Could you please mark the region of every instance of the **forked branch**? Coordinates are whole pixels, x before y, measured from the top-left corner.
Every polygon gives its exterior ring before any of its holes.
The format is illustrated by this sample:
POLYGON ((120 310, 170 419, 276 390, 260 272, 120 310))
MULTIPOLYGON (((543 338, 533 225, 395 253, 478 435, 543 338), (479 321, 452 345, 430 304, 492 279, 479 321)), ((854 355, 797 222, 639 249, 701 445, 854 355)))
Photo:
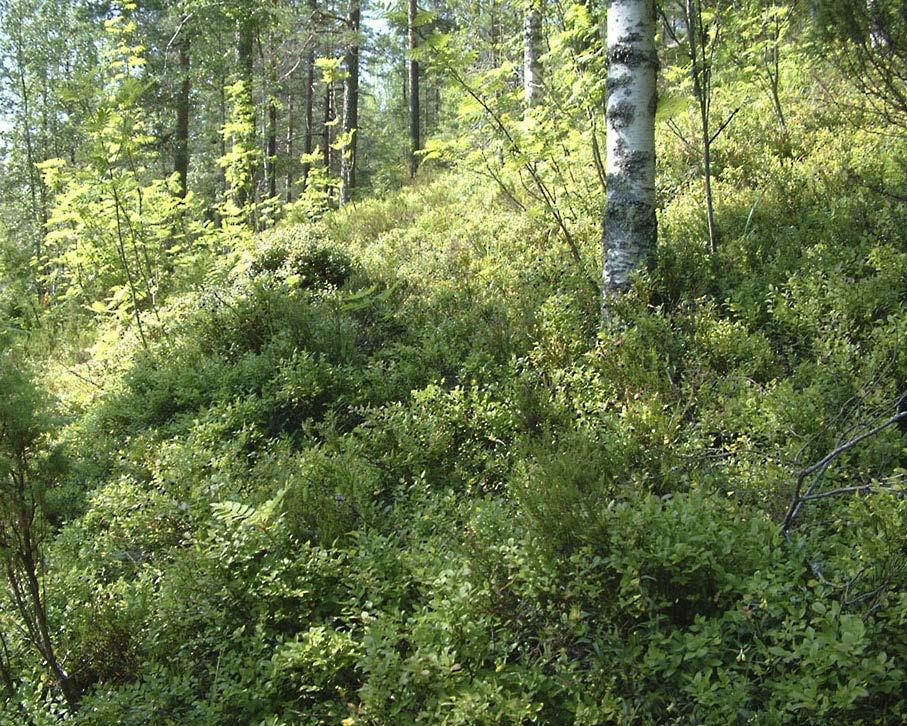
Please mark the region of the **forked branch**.
MULTIPOLYGON (((813 493, 815 482, 804 493, 804 485, 810 477, 820 477, 833 461, 865 440, 875 436, 891 426, 903 421, 907 421, 907 411, 899 410, 896 414, 875 427, 859 435, 840 445, 817 462, 800 471, 798 475, 794 494, 782 526, 782 532, 788 533, 801 510, 804 503, 836 496, 857 493, 866 493, 883 489, 870 485, 866 485, 840 488, 821 493, 813 493)), ((900 401, 905 401, 903 396, 900 401)))

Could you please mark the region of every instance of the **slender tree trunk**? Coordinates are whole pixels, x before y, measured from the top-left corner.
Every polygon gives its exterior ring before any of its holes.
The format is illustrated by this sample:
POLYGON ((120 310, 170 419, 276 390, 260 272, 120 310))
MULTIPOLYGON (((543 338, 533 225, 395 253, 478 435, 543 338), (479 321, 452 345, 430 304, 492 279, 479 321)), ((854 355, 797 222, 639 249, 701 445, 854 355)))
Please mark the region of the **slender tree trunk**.
POLYGON ((26 147, 26 157, 28 185, 33 223, 37 226, 40 224, 40 214, 38 204, 38 181, 31 123, 30 98, 24 61, 22 57, 22 48, 17 41, 16 52, 16 63, 20 97, 22 122, 22 131, 26 147))
MULTIPOLYGON (((309 28, 309 35, 307 40, 306 73, 304 100, 305 131, 303 152, 307 156, 313 152, 313 106, 315 75, 315 18, 317 10, 316 0, 309 0, 308 6, 310 11, 309 28)), ((310 161, 305 161, 302 168, 303 188, 305 188, 310 168, 310 161)))
MULTIPOLYGON (((324 131, 323 137, 324 145, 323 152, 326 171, 329 176, 335 173, 339 173, 339 165, 336 164, 335 151, 332 146, 334 140, 332 131, 335 127, 336 115, 336 92, 335 83, 332 78, 325 83, 325 91, 323 121, 324 131)), ((332 35, 329 34, 330 41, 327 55, 331 58, 335 57, 335 48, 332 35)), ((326 2, 326 7, 330 10, 330 4, 326 2)))
POLYGON ((179 196, 185 197, 188 190, 188 172, 190 159, 189 144, 190 102, 191 83, 190 72, 190 39, 185 35, 179 46, 179 64, 181 79, 176 101, 176 122, 174 148, 174 170, 178 176, 179 196))
POLYGON ((542 68, 540 60, 542 52, 542 17, 543 7, 540 0, 525 0, 524 15, 524 54, 523 75, 524 97, 526 108, 530 108, 537 104, 541 93, 542 83, 542 68))
POLYGON ((16 686, 11 665, 11 658, 5 634, 0 630, 0 679, 2 679, 5 693, 8 698, 14 697, 16 690, 16 686))
POLYGON ((414 56, 417 46, 416 24, 418 9, 416 0, 408 0, 408 41, 410 54, 409 71, 409 131, 410 139, 409 172, 410 178, 414 178, 418 167, 418 159, 417 152, 421 149, 420 126, 420 118, 419 65, 414 56))
POLYGON ((708 230, 709 237, 710 251, 713 256, 717 255, 718 249, 718 233, 714 213, 714 204, 711 175, 711 145, 709 115, 707 111, 702 114, 703 147, 704 181, 706 197, 708 230))
MULTIPOLYGON (((435 81, 433 92, 434 96, 435 115, 434 113, 434 123, 431 130, 435 130, 440 126, 442 101, 441 100, 441 92, 440 85, 435 81)), ((430 133, 427 129, 426 131, 426 137, 430 133)))
POLYGON ((771 91, 773 104, 783 132, 787 130, 786 120, 780 98, 779 85, 778 77, 774 76, 771 82, 771 91))
MULTIPOLYGON (((253 85, 254 59, 253 55, 254 47, 254 29, 250 20, 246 19, 240 22, 238 33, 237 56, 239 69, 244 86, 245 102, 252 111, 254 119, 254 102, 252 89, 253 85)), ((250 168, 248 183, 236 191, 236 204, 241 208, 245 207, 251 200, 254 187, 255 170, 250 168)), ((254 138, 248 141, 254 144, 254 138)), ((253 125, 253 138, 254 136, 254 123, 253 125)))
POLYGON ((294 157, 294 135, 295 131, 294 116, 294 96, 292 82, 291 78, 287 92, 287 128, 285 145, 287 161, 285 179, 285 199, 287 203, 293 202, 293 194, 292 187, 294 183, 294 172, 296 161, 294 157))
MULTIPOLYGON (((38 202, 39 196, 44 199, 43 183, 37 172, 34 140, 32 135, 29 84, 27 83, 25 62, 23 56, 23 42, 21 38, 16 38, 16 66, 19 86, 22 121, 22 130, 26 147, 26 156, 28 187, 30 199, 32 223, 34 227, 34 254, 39 263, 43 255, 43 243, 46 221, 46 207, 38 202)), ((40 269, 34 280, 39 305, 45 294, 40 269)))
MULTIPOLYGON (((499 7, 497 0, 490 0, 489 13, 489 39, 491 68, 497 68, 499 63, 499 50, 501 31, 498 15, 499 7)), ((504 161, 504 150, 502 146, 498 146, 495 156, 498 167, 503 167, 504 161)), ((494 97, 497 102, 502 98, 502 92, 496 89, 494 92, 494 97)))
POLYGON ((266 174, 268 178, 268 196, 274 198, 277 194, 277 130, 278 112, 277 107, 276 68, 272 61, 271 78, 271 90, 269 94, 268 109, 268 128, 266 166, 266 174))
MULTIPOLYGON (((76 164, 76 156, 75 143, 76 135, 71 133, 66 135, 69 143, 68 148, 68 156, 71 164, 76 164)), ((68 83, 71 83, 73 79, 73 73, 70 61, 68 57, 65 64, 64 77, 68 83)), ((72 102, 68 102, 65 106, 67 114, 73 114, 73 106, 72 102)))
POLYGON ((774 106, 782 128, 782 132, 787 132, 786 121, 780 98, 780 45, 782 32, 780 28, 776 26, 772 39, 772 43, 771 58, 768 64, 768 72, 772 101, 774 106))
MULTIPOLYGON (((266 148, 266 169, 268 196, 271 200, 277 198, 278 142, 278 107, 279 97, 277 65, 278 45, 273 28, 268 35, 268 64, 269 68, 268 79, 267 139, 266 148)), ((276 10, 277 6, 277 0, 271 0, 272 7, 276 10)), ((288 79, 288 87, 292 89, 292 79, 288 79)))
POLYGON ((489 15, 489 29, 490 55, 491 67, 496 68, 498 64, 498 6, 496 0, 490 0, 489 15))
MULTIPOLYGON (((223 129, 227 121, 226 96, 226 79, 222 73, 219 78, 220 129, 223 129)), ((219 178, 222 195, 225 199, 228 192, 227 186, 226 173, 224 167, 219 167, 219 178)), ((220 157, 226 156, 226 140, 223 133, 219 133, 219 143, 220 157)))
POLYGON ((333 167, 333 150, 331 147, 331 123, 334 119, 334 106, 333 102, 334 94, 334 86, 333 82, 327 82, 324 87, 323 122, 323 154, 324 166, 329 174, 333 167))
POLYGON ((39 649, 46 663, 53 673, 68 705, 72 711, 77 711, 81 696, 77 687, 63 667, 57 656, 53 645, 37 572, 37 566, 30 541, 23 555, 23 573, 26 578, 29 595, 33 608, 33 614, 39 637, 39 649))
POLYGON ((718 232, 714 215, 714 204, 711 180, 711 149, 712 141, 710 124, 711 110, 711 62, 706 56, 706 46, 707 36, 703 26, 702 8, 700 0, 687 0, 685 20, 688 39, 688 46, 691 63, 691 78, 693 86, 693 92, 699 107, 703 149, 704 183, 706 198, 708 231, 710 251, 713 257, 717 255, 718 245, 718 232))
POLYGON ((656 243, 657 231, 654 194, 655 171, 654 118, 656 103, 657 56, 655 46, 655 0, 611 0, 608 10, 607 35, 609 64, 607 114, 607 196, 604 226, 604 290, 606 307, 608 298, 626 289, 632 272, 641 265, 656 243))
MULTIPOLYGON (((50 82, 45 68, 41 80, 42 84, 41 97, 41 140, 40 157, 42 161, 51 158, 49 153, 48 140, 52 134, 56 135, 55 129, 52 133, 49 127, 48 109, 49 109, 49 92, 48 83, 50 82)), ((46 227, 48 220, 48 191, 42 179, 38 186, 40 211, 40 217, 42 228, 42 233, 46 227)))
POLYGON ((359 35, 361 11, 360 0, 351 0, 348 19, 348 27, 351 37, 345 56, 346 77, 344 83, 343 129, 347 142, 341 157, 341 191, 340 202, 341 206, 349 202, 356 183, 356 168, 357 162, 356 153, 358 129, 359 75, 359 35))

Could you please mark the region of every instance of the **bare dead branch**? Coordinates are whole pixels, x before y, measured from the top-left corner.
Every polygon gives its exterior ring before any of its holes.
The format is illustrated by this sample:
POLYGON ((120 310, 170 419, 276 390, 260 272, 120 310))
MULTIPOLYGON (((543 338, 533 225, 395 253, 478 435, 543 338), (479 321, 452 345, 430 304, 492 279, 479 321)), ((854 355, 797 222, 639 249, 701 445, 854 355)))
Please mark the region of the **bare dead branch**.
POLYGON ((788 533, 801 510, 804 503, 833 496, 853 493, 873 491, 873 487, 869 485, 843 488, 820 494, 812 494, 815 483, 803 494, 803 488, 806 480, 813 475, 820 477, 833 461, 865 440, 879 434, 890 426, 907 419, 907 412, 902 412, 890 417, 886 421, 838 446, 819 461, 804 469, 798 475, 794 495, 782 526, 782 532, 788 533))

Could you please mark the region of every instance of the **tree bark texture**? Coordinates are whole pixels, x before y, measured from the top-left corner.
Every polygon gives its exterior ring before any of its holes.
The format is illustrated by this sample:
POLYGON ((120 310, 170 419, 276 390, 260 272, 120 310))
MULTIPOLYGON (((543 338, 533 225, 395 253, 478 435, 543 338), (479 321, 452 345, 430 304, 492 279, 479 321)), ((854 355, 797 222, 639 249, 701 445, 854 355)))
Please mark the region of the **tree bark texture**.
MULTIPOLYGON (((310 12, 309 22, 310 26, 306 51, 306 74, 304 100, 305 131, 303 145, 303 152, 307 156, 313 152, 314 118, 313 109, 315 74, 315 45, 316 29, 315 25, 317 8, 315 0, 309 0, 308 5, 310 12)), ((304 161, 302 169, 302 178, 303 190, 306 185, 311 165, 309 161, 304 161)))
POLYGON ((295 182, 295 175, 294 175, 296 160, 294 157, 294 135, 296 131, 295 127, 294 118, 295 107, 294 104, 294 93, 293 85, 291 82, 288 86, 286 106, 286 115, 287 121, 286 126, 285 147, 287 160, 285 174, 285 201, 290 204, 293 200, 293 185, 295 182))
POLYGON ((526 107, 530 108, 537 104, 541 94, 542 84, 542 68, 540 60, 542 53, 542 20, 543 6, 541 0, 525 0, 524 17, 524 52, 523 75, 524 98, 526 107))
POLYGON ((655 46, 655 0, 609 0, 607 30, 609 69, 608 73, 606 182, 607 186, 603 247, 604 266, 603 285, 606 298, 628 288, 631 273, 642 264, 656 243, 657 229, 655 206, 655 127, 657 58, 655 46))
POLYGON ((351 0, 348 19, 348 28, 350 39, 345 55, 346 76, 344 85, 343 131, 348 141, 341 158, 341 188, 340 205, 348 203, 356 183, 356 155, 358 120, 359 82, 359 37, 361 10, 360 0, 351 0))
POLYGON ((418 167, 418 159, 417 152, 421 149, 420 118, 419 67, 418 61, 413 57, 417 47, 416 24, 418 9, 416 0, 409 0, 408 7, 408 41, 410 54, 409 71, 409 119, 410 139, 409 172, 410 178, 414 177, 418 167))
POLYGON ((332 141, 331 134, 331 123, 334 119, 334 84, 329 82, 324 85, 323 112, 323 143, 322 150, 324 166, 330 173, 333 168, 334 155, 331 145, 332 141))
POLYGON ((179 187, 179 196, 185 197, 188 190, 188 172, 190 159, 189 144, 190 102, 191 85, 190 70, 190 40, 185 36, 179 46, 179 58, 180 84, 176 100, 176 122, 174 148, 174 170, 177 174, 179 187))
POLYGON ((268 134, 266 152, 266 175, 268 179, 268 195, 272 198, 277 197, 277 133, 278 121, 276 77, 276 72, 272 68, 271 81, 271 90, 268 103, 268 134))

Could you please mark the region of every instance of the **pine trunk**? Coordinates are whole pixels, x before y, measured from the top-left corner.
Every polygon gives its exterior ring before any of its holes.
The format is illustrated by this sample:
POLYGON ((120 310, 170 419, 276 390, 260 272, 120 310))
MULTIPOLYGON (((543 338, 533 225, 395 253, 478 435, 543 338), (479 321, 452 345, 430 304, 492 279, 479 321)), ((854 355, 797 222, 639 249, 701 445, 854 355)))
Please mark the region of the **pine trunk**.
POLYGON ((340 202, 341 206, 349 202, 356 183, 356 154, 358 123, 359 79, 359 36, 361 9, 360 0, 351 0, 348 19, 348 29, 351 36, 345 55, 346 76, 344 83, 343 131, 346 139, 346 145, 341 157, 341 191, 340 202))
MULTIPOLYGON (((315 0, 309 0, 310 17, 309 21, 310 25, 309 36, 307 40, 306 73, 304 100, 305 131, 303 145, 303 152, 307 157, 313 152, 313 128, 314 118, 313 109, 315 74, 315 18, 317 9, 315 0)), ((311 165, 309 161, 304 161, 302 169, 302 184, 305 189, 311 165)))

